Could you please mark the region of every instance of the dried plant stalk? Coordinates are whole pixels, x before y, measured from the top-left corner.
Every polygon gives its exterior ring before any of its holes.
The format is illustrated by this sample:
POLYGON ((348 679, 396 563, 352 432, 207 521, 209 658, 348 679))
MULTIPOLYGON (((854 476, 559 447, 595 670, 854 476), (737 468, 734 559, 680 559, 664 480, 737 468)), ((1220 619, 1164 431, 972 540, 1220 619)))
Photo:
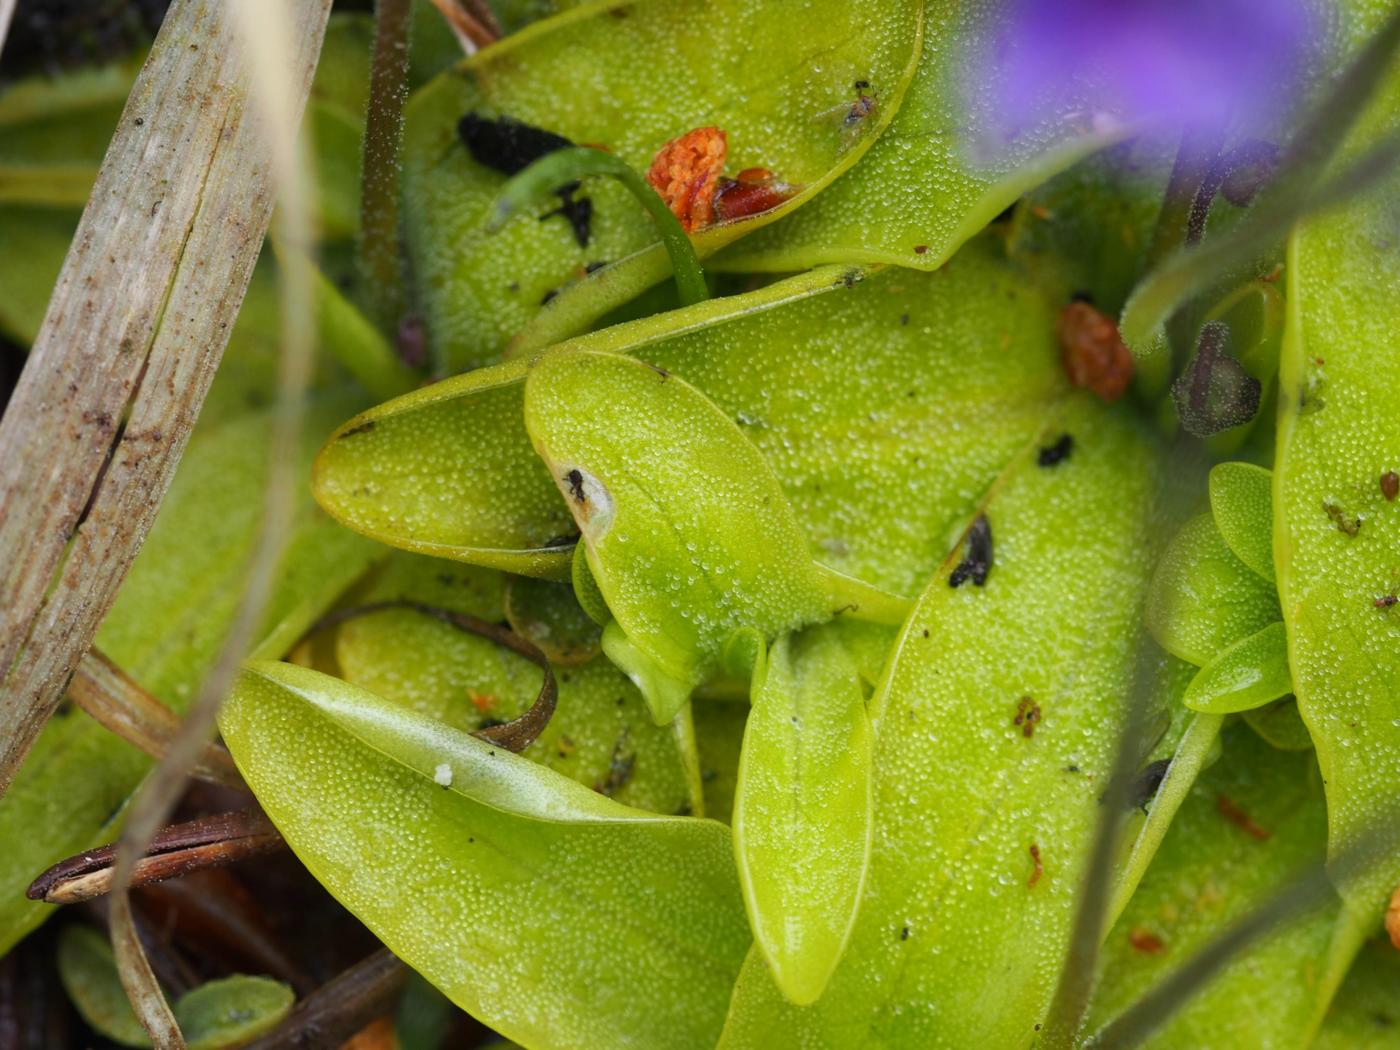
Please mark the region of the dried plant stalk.
MULTIPOLYGON (((146 691, 100 651, 93 649, 82 660, 69 686, 68 695, 82 710, 105 728, 155 759, 162 758, 179 731, 180 719, 175 713, 146 691)), ((193 773, 204 780, 236 788, 246 787, 227 750, 212 744, 206 747, 193 773)))
MULTIPOLYGON (((7 788, 19 763, 52 712, 154 519, 227 341, 270 218, 270 147, 246 98, 243 47, 214 0, 176 0, 126 104, 26 366, 0 426, 0 669, 0 792, 7 788)), ((329 0, 308 0, 294 7, 297 76, 303 106, 329 11, 329 0)))

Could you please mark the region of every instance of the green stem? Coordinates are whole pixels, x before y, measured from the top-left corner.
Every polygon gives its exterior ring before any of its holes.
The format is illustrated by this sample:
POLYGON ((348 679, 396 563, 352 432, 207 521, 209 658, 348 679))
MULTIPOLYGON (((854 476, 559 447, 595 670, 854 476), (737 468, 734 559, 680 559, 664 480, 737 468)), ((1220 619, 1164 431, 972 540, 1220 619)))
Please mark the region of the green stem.
POLYGON ((612 154, 589 147, 573 147, 552 152, 536 161, 507 182, 493 207, 487 229, 493 232, 501 228, 508 219, 564 185, 590 176, 603 175, 617 178, 651 214, 662 243, 669 255, 681 305, 688 306, 710 298, 700 263, 688 237, 666 204, 640 174, 612 154))
POLYGON ((358 260, 372 314, 381 328, 392 329, 403 309, 403 293, 399 261, 398 224, 398 190, 399 158, 407 84, 410 27, 412 12, 411 0, 377 0, 375 29, 361 171, 360 230, 358 245, 358 260))

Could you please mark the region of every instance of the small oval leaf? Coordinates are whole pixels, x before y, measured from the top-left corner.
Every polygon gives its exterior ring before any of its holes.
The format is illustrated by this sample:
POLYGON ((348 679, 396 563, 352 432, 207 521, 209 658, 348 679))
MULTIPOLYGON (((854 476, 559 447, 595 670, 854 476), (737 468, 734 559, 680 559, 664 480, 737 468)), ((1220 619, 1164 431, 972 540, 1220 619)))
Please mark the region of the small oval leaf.
POLYGON ((1209 477, 1210 504, 1215 523, 1230 550, 1253 571, 1271 583, 1275 578, 1272 543, 1273 532, 1272 471, 1245 462, 1225 462, 1212 467, 1209 477))
POLYGON ((1155 639, 1170 653, 1201 667, 1210 662, 1219 652, 1280 618, 1277 595, 1272 585, 1252 571, 1231 552, 1210 514, 1201 515, 1187 522, 1173 538, 1157 566, 1148 595, 1146 621, 1155 639))
POLYGON ((766 672, 757 683, 740 762, 733 826, 741 882, 755 939, 786 999, 801 1006, 817 1001, 842 955, 852 929, 868 865, 872 826, 872 732, 856 666, 835 626, 827 625, 777 639, 767 655, 766 672))
POLYGON ((1198 711, 1220 714, 1235 713, 1259 707, 1290 693, 1292 686, 1288 663, 1286 632, 1282 621, 1278 621, 1240 640, 1221 652, 1199 671, 1188 686, 1184 699, 1186 706, 1198 711))

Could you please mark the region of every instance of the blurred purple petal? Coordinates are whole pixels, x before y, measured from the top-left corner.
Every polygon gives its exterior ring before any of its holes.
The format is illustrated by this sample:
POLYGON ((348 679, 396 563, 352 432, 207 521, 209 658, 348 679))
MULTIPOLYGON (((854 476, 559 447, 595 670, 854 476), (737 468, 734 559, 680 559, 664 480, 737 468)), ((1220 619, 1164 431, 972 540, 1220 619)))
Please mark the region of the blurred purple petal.
POLYGON ((1299 84, 1320 30, 1303 0, 1006 0, 1001 31, 975 68, 969 90, 980 99, 990 130, 1003 142, 1076 111, 1090 126, 1148 123, 1235 131, 1246 134, 1265 129, 1296 101, 1299 84))

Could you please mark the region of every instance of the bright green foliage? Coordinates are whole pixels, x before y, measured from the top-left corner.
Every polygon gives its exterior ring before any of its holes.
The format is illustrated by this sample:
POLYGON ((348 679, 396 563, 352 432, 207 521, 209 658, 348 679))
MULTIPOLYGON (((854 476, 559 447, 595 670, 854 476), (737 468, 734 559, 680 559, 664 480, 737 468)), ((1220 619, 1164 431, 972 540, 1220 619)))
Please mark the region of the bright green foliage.
POLYGON ((685 1048, 712 1045, 722 1021, 724 1002, 749 940, 726 828, 712 821, 659 817, 615 803, 543 767, 330 677, 290 665, 256 664, 240 678, 220 718, 223 736, 266 810, 311 872, 388 945, 464 1008, 502 1033, 535 1048, 629 1045, 685 1048))
POLYGON ((1314 746, 1306 725, 1299 714, 1296 698, 1290 695, 1258 708, 1242 712, 1243 718, 1260 736, 1275 747, 1287 750, 1310 750, 1314 746))
POLYGON ((504 176, 472 160, 457 135, 457 122, 468 111, 513 118, 557 133, 579 144, 601 145, 640 172, 663 145, 699 126, 719 126, 728 136, 727 174, 762 166, 803 192, 760 217, 697 231, 694 244, 702 256, 803 203, 862 155, 895 112, 914 64, 922 6, 918 0, 881 0, 861 7, 825 0, 788 8, 780 19, 761 0, 726 0, 706 6, 701 34, 689 0, 654 0, 621 8, 614 0, 599 0, 538 24, 477 54, 418 93, 409 105, 405 141, 405 198, 409 256, 439 373, 448 374, 491 360, 539 310, 542 298, 580 277, 589 263, 625 261, 594 276, 551 307, 570 316, 568 328, 533 344, 538 346, 575 332, 667 275, 670 267, 648 219, 628 192, 611 181, 591 181, 581 191, 593 200, 591 236, 583 248, 565 219, 520 216, 495 236, 484 232, 485 221, 504 176), (886 101, 885 108, 853 122, 846 119, 860 94, 851 85, 866 79, 886 101))
POLYGON ((770 649, 762 679, 757 682, 743 743, 733 827, 741 881, 755 940, 786 999, 804 1005, 817 1000, 840 959, 851 931, 866 875, 871 839, 872 731, 856 667, 837 628, 827 625, 779 638, 770 649))
POLYGON ((766 639, 781 631, 826 618, 834 610, 806 549, 798 522, 761 453, 720 409, 678 376, 634 358, 592 351, 548 354, 533 364, 525 388, 525 420, 537 452, 548 466, 581 531, 591 569, 619 629, 605 628, 602 645, 612 660, 638 680, 658 722, 670 721, 696 686, 722 672, 724 648, 739 631, 755 630, 766 639), (619 401, 629 407, 624 417, 614 410, 619 401))
POLYGON ((1239 462, 1225 462, 1212 467, 1209 478, 1209 491, 1212 517, 1226 544, 1235 555, 1260 577, 1272 583, 1275 579, 1272 545, 1273 528, 1272 479, 1271 472, 1255 465, 1239 462))
POLYGON ((1208 476, 1212 512, 1193 519, 1178 532, 1159 565, 1149 599, 1147 621, 1158 642, 1174 654, 1202 667, 1185 692, 1183 703, 1198 711, 1220 714, 1247 711, 1285 696, 1292 688, 1285 633, 1273 582, 1271 472, 1243 462, 1217 463, 1208 476))
POLYGON ((873 701, 876 720, 874 841, 867 884, 848 949, 822 999, 806 1009, 786 1005, 759 952, 751 953, 737 985, 723 1047, 1025 1046, 1048 1005, 1067 940, 1082 868, 1123 711, 1104 699, 1125 696, 1133 663, 1131 648, 1151 567, 1153 524, 1149 514, 1158 473, 1156 446, 1117 413, 1078 398, 1044 420, 1045 433, 1074 432, 1075 454, 1051 470, 1036 465, 1033 444, 1010 462, 983 505, 994 535, 994 562, 984 586, 949 587, 948 574, 963 554, 958 544, 929 584, 897 643, 893 663, 873 701))
MULTIPOLYGON (((928 270, 936 269, 1018 197, 1083 156, 1123 135, 1123 128, 1099 132, 1082 114, 1026 132, 1009 148, 986 139, 985 110, 977 98, 967 97, 968 68, 993 41, 999 27, 995 4, 930 0, 926 8, 922 55, 915 76, 889 129, 861 161, 809 206, 726 252, 715 264, 738 270, 786 271, 828 262, 882 262, 928 270)), ((885 103, 876 82, 876 101, 885 103)))
POLYGON ((1147 623, 1157 641, 1170 653, 1202 667, 1229 645, 1260 630, 1280 617, 1274 588, 1257 575, 1228 548, 1211 515, 1195 517, 1180 529, 1165 551, 1154 576, 1147 609, 1147 623))
MULTIPOLYGON (((820 270, 753 292, 582 337, 570 345, 632 353, 693 383, 733 419, 766 457, 801 520, 815 559, 827 566, 898 594, 916 594, 1003 463, 1037 435, 1045 413, 1067 390, 1054 347, 1054 309, 1002 259, 996 242, 984 238, 933 275, 894 271, 862 279, 860 271, 820 270)), ((529 449, 520 410, 524 362, 513 362, 440 383, 350 420, 317 461, 316 495, 328 511, 356 530, 401 547, 536 574, 564 574, 567 551, 551 552, 544 544, 573 534, 564 499, 529 449)))
POLYGON ((1280 698, 1289 692, 1292 686, 1288 663, 1285 629, 1282 621, 1275 621, 1256 633, 1242 638, 1219 653, 1206 664, 1191 682, 1183 699, 1184 703, 1195 710, 1221 714, 1247 710, 1280 698))
MULTIPOLYGON (((1384 607, 1385 596, 1396 592, 1400 535, 1400 503, 1386 500, 1378 480, 1385 471, 1400 469, 1400 344, 1394 336, 1400 321, 1400 263, 1389 241, 1398 219, 1394 179, 1378 192, 1301 226, 1290 243, 1288 325, 1280 374, 1279 451, 1274 473, 1275 553, 1298 707, 1312 734, 1327 788, 1331 854, 1377 830, 1376 820, 1400 802, 1400 798, 1400 610, 1384 607)), ((1391 131, 1400 108, 1400 82, 1392 78, 1349 142, 1348 156, 1391 131)), ((1349 905, 1374 918, 1400 876, 1393 863, 1342 889, 1349 905)), ((1377 26, 1388 5, 1374 3, 1353 15, 1351 39, 1358 42, 1377 26)))
MULTIPOLYGON (((236 975, 200 985, 178 998, 171 1007, 190 1050, 219 1050, 239 1046, 277 1027, 289 1012, 295 999, 291 987, 267 977, 236 975)), ((137 1018, 122 987, 111 948, 106 938, 90 927, 72 925, 64 929, 60 937, 57 958, 59 975, 70 999, 88 1024, 108 1039, 127 1047, 151 1047, 151 1040, 137 1018)))
POLYGON ((1312 1046, 1312 1050, 1393 1050, 1400 1047, 1400 1019, 1397 1015, 1395 991, 1400 984, 1400 955, 1387 939, 1369 941, 1358 954, 1354 964, 1348 973, 1312 1046))
POLYGON ((405 549, 523 573, 559 577, 567 573, 574 529, 544 467, 535 460, 521 418, 521 388, 526 368, 522 361, 468 373, 455 381, 436 384, 359 415, 338 429, 317 459, 312 485, 317 499, 327 511, 357 531, 405 549))
MULTIPOLYGON (((526 711, 539 692, 542 673, 538 667, 488 640, 454 628, 412 609, 389 609, 357 615, 338 628, 334 660, 345 680, 415 712, 459 729, 474 730, 490 722, 507 721, 526 711)), ((674 733, 654 724, 635 686, 604 659, 594 659, 580 667, 555 667, 559 696, 557 711, 540 737, 522 754, 630 806, 670 814, 692 804, 674 733)), ((495 621, 502 619, 502 577, 498 573, 417 556, 396 555, 362 597, 365 602, 406 599, 495 621)), ((513 593, 520 578, 512 578, 507 585, 513 593)))
MULTIPOLYGON (((1311 754, 1278 751, 1240 726, 1225 733, 1225 752, 1191 791, 1134 896, 1105 943, 1088 1031, 1096 1031, 1253 908, 1271 899, 1304 864, 1322 859, 1326 820, 1321 787, 1311 754), (1228 818, 1224 808, 1243 817, 1228 818)), ((1162 1050, 1190 1047, 1305 1048, 1348 959, 1328 956, 1335 935, 1340 946, 1347 944, 1336 897, 1300 915, 1222 970, 1146 1044, 1162 1050)))

